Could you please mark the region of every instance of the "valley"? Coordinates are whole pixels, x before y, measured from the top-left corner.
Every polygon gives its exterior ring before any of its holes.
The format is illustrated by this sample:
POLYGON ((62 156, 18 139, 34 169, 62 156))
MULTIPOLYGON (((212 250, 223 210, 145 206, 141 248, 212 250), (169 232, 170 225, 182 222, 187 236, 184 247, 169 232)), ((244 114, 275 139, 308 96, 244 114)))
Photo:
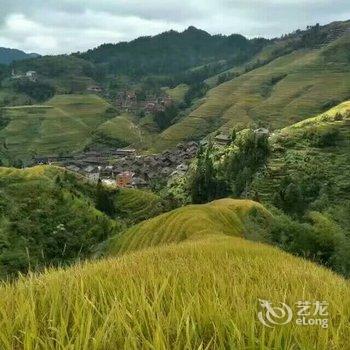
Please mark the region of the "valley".
POLYGON ((348 20, 313 25, 276 38, 248 38, 238 34, 212 34, 192 26, 180 32, 172 30, 126 42, 106 44, 81 52, 57 55, 28 55, 6 50, 6 60, 0 69, 0 350, 65 349, 79 350, 102 349, 286 349, 346 350, 349 344, 350 276, 350 24, 348 20), (319 308, 300 324, 298 309, 304 303, 319 308))

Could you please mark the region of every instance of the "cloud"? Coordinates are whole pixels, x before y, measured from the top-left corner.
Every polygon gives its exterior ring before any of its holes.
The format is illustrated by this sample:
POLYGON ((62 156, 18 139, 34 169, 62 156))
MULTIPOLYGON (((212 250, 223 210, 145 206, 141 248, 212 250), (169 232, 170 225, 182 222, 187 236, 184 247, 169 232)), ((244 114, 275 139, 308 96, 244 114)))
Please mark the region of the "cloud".
POLYGON ((191 24, 213 33, 240 33, 249 37, 261 36, 274 37, 317 22, 324 24, 334 20, 344 20, 350 18, 350 2, 346 0, 249 0, 188 0, 184 1, 174 0, 97 0, 0 0, 0 46, 6 46, 43 54, 53 54, 87 50, 103 43, 130 40, 143 35, 153 35, 169 29, 183 30, 191 24))

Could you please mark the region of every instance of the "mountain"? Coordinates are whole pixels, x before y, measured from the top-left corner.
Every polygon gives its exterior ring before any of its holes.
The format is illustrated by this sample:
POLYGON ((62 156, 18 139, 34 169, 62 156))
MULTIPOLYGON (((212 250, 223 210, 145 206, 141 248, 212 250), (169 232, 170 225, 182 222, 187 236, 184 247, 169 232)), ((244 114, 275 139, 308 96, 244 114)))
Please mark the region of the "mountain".
POLYGON ((20 50, 7 48, 0 47, 0 64, 10 64, 14 62, 14 61, 18 61, 27 59, 32 58, 39 57, 39 55, 35 53, 30 53, 28 54, 20 50))
POLYGON ((249 40, 239 35, 211 35, 192 26, 183 32, 170 31, 151 37, 142 37, 128 43, 106 44, 86 52, 72 55, 48 56, 16 62, 14 66, 19 73, 34 69, 38 75, 38 82, 19 82, 9 79, 10 72, 5 70, 0 91, 0 103, 7 108, 2 108, 3 121, 0 125, 0 137, 6 148, 2 147, 3 159, 15 157, 29 159, 33 154, 62 151, 69 153, 80 151, 85 147, 115 147, 131 145, 141 151, 158 152, 173 147, 180 142, 190 140, 199 140, 215 132, 227 132, 234 127, 238 130, 248 127, 264 126, 272 130, 279 129, 325 111, 350 97, 349 47, 350 43, 350 21, 332 23, 324 26, 315 25, 272 40, 258 39, 249 40), (139 105, 145 105, 155 97, 167 94, 173 97, 176 108, 162 114, 151 113, 147 115, 142 108, 130 109, 121 108, 115 101, 126 91, 135 92, 139 105), (26 137, 25 148, 16 141, 27 133, 13 134, 19 125, 27 124, 30 118, 35 119, 32 132, 26 137), (83 121, 81 113, 91 106, 91 98, 99 102, 101 107, 96 118, 83 121), (64 113, 68 113, 71 118, 63 118, 56 105, 56 100, 67 100, 64 113), (60 126, 54 137, 50 137, 47 126, 56 121, 60 126), (90 86, 99 88, 99 96, 91 97, 90 86), (33 109, 20 104, 46 107, 33 109), (82 128, 74 120, 82 121, 86 125, 82 128), (109 109, 110 113, 104 113, 103 108, 109 109))
POLYGON ((147 249, 131 251, 117 257, 81 264, 65 269, 50 269, 38 276, 23 277, 15 283, 1 285, 0 290, 0 347, 6 349, 20 348, 27 343, 31 348, 40 347, 48 349, 57 347, 83 349, 139 348, 160 349, 195 349, 202 348, 225 349, 229 348, 246 349, 256 347, 274 349, 291 349, 295 347, 325 349, 346 349, 348 342, 347 321, 350 315, 349 282, 321 267, 266 245, 248 241, 240 237, 243 231, 241 220, 255 207, 261 208, 258 204, 228 200, 224 200, 186 210, 171 212, 164 222, 162 216, 140 226, 134 230, 134 238, 140 247, 148 245, 147 249), (327 312, 325 330, 321 325, 301 326, 296 324, 296 313, 291 322, 269 329, 258 320, 258 314, 261 309, 259 299, 266 300, 278 305, 283 302, 295 313, 299 310, 296 306, 301 299, 312 302, 327 300, 327 312), (198 221, 193 225, 195 211, 204 222, 198 221), (183 218, 189 221, 183 226, 183 218), (35 334, 28 332, 31 328, 35 334))
POLYGON ((94 49, 78 55, 80 57, 95 64, 102 65, 109 73, 118 74, 124 74, 134 76, 143 76, 153 74, 161 75, 168 74, 179 74, 190 68, 191 68, 222 60, 229 60, 233 62, 241 62, 252 56, 270 41, 263 39, 255 39, 249 40, 241 35, 236 34, 228 36, 218 35, 213 35, 192 26, 180 33, 172 30, 152 37, 141 37, 130 42, 124 42, 116 44, 106 44, 94 49))
POLYGON ((202 145, 188 173, 183 177, 172 182, 169 186, 173 194, 179 198, 190 198, 193 203, 205 203, 212 200, 229 196, 236 198, 250 198, 258 201, 270 209, 276 220, 270 227, 261 227, 261 220, 250 218, 253 239, 262 240, 277 245, 287 251, 311 259, 348 277, 350 273, 349 257, 350 253, 350 196, 349 165, 350 103, 347 101, 315 117, 310 118, 269 134, 267 129, 261 128, 254 130, 248 128, 238 132, 233 129, 229 140, 224 145, 213 139, 202 145))
MULTIPOLYGON (((347 349, 349 341, 348 322, 350 315, 350 181, 348 176, 350 169, 350 20, 322 26, 315 25, 272 40, 213 35, 192 27, 181 33, 171 31, 152 37, 139 38, 129 43, 107 44, 84 53, 34 58, 0 66, 0 161, 5 167, 0 167, 0 280, 0 349, 7 349, 263 349, 347 349), (82 175, 54 166, 21 167, 35 156, 55 153, 61 157, 86 149, 95 150, 131 146, 142 152, 154 153, 172 147, 183 140, 198 140, 200 145, 192 144, 197 154, 172 172, 171 157, 186 158, 181 143, 176 149, 179 153, 167 152, 149 157, 124 158, 125 170, 130 170, 130 163, 139 164, 144 174, 150 172, 146 160, 161 174, 172 174, 159 181, 151 179, 148 183, 153 190, 121 189, 89 181, 82 175), (145 109, 151 103, 165 106, 162 110, 145 109), (311 314, 299 318, 304 304, 311 314), (13 66, 17 75, 10 75, 13 66)), ((108 161, 120 173, 118 160, 109 152, 108 161)))
POLYGON ((281 128, 321 112, 349 98, 350 94, 350 72, 349 68, 350 36, 350 21, 333 23, 323 27, 318 26, 312 27, 306 31, 282 38, 265 47, 249 63, 238 66, 228 72, 228 76, 233 75, 229 80, 209 90, 205 97, 199 101, 190 113, 161 133, 157 143, 154 149, 163 149, 174 145, 181 141, 195 138, 199 139, 214 131, 220 129, 224 131, 234 127, 238 129, 253 125, 262 125, 271 129, 281 128))

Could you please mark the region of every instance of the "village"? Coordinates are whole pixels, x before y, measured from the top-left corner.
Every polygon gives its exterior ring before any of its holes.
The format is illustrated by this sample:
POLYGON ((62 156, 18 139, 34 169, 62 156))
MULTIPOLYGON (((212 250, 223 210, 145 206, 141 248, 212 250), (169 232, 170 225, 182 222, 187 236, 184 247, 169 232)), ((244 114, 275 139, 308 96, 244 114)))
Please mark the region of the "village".
POLYGON ((128 148, 103 151, 88 151, 73 155, 61 156, 57 155, 37 156, 33 158, 34 164, 54 164, 85 176, 90 183, 97 183, 100 181, 106 185, 123 188, 149 188, 154 182, 161 181, 177 176, 182 176, 187 172, 190 162, 196 155, 199 147, 197 142, 179 143, 175 148, 159 154, 145 155, 138 155, 135 149, 128 148))
MULTIPOLYGON (((150 188, 157 182, 166 182, 170 181, 175 177, 180 177, 185 175, 189 168, 191 161, 196 157, 200 144, 205 144, 209 141, 205 139, 200 142, 193 141, 180 143, 174 148, 163 152, 159 154, 143 155, 137 154, 136 150, 132 148, 125 148, 105 150, 91 150, 71 155, 58 155, 36 156, 32 159, 34 164, 54 164, 65 168, 70 171, 81 174, 87 178, 90 183, 98 183, 100 180, 104 185, 122 188, 150 188)), ((231 141, 231 137, 223 133, 220 133, 213 138, 214 143, 218 146, 227 146, 231 141)), ((253 131, 258 136, 266 135, 269 136, 269 130, 264 128, 259 128, 253 131)))
POLYGON ((168 107, 170 107, 174 103, 173 99, 169 96, 165 94, 160 96, 154 95, 148 95, 143 99, 139 99, 137 95, 134 91, 128 91, 126 90, 119 93, 116 98, 116 107, 124 111, 129 112, 136 112, 141 110, 146 114, 154 114, 158 112, 164 111, 168 107))
MULTIPOLYGON (((117 95, 114 100, 114 104, 116 108, 120 111, 138 114, 141 110, 145 115, 153 114, 164 111, 167 108, 173 105, 174 101, 171 97, 164 93, 160 93, 159 95, 153 94, 148 94, 142 97, 138 96, 136 92, 132 90, 121 90, 117 95)), ((87 87, 87 92, 93 93, 104 94, 104 89, 99 85, 92 85, 87 87)))

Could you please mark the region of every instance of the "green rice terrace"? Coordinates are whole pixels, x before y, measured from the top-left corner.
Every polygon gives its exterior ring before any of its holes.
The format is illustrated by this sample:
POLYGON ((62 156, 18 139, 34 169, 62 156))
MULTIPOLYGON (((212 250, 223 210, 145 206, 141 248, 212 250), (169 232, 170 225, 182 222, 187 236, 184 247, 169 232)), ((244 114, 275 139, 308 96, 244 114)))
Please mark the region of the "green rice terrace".
POLYGON ((27 158, 33 155, 40 154, 51 154, 59 151, 63 153, 77 151, 82 149, 89 143, 92 136, 92 132, 101 124, 109 119, 108 113, 106 111, 110 105, 101 98, 95 95, 57 95, 43 105, 23 106, 3 108, 3 118, 7 119, 7 125, 3 126, 0 131, 0 136, 2 147, 1 151, 9 157, 27 158))
POLYGON ((350 199, 350 183, 348 175, 350 171, 350 102, 347 101, 320 115, 292 125, 274 133, 271 138, 272 155, 268 162, 265 175, 256 179, 255 188, 263 199, 267 200, 271 198, 291 182, 298 184, 313 183, 315 187, 321 186, 324 196, 328 195, 333 203, 350 199))
POLYGON ((273 129, 278 129, 289 125, 321 112, 331 106, 349 98, 350 94, 350 73, 347 54, 350 43, 350 35, 348 34, 320 49, 304 49, 295 51, 277 58, 268 63, 241 75, 210 90, 200 106, 176 124, 163 131, 156 147, 162 148, 171 146, 181 141, 195 137, 199 138, 221 127, 226 130, 234 126, 245 127, 254 124, 259 124, 267 126, 273 129))

